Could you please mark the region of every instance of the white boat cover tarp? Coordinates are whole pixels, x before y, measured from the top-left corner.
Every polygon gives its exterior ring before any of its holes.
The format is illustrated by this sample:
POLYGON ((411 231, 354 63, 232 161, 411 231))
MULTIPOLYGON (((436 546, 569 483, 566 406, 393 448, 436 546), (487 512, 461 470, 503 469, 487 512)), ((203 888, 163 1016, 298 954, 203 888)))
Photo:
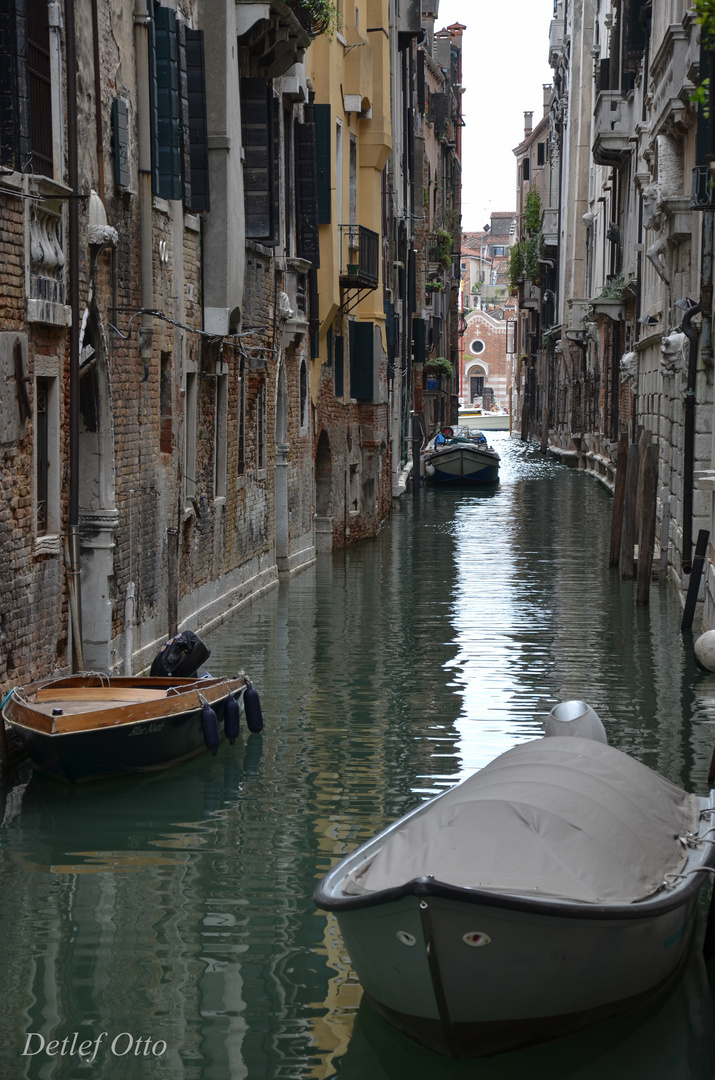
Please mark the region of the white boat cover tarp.
POLYGON ((378 853, 347 878, 342 891, 352 896, 396 887, 425 875, 443 883, 498 892, 595 903, 618 904, 637 902, 659 891, 665 875, 681 871, 687 855, 679 837, 698 828, 699 800, 624 753, 602 743, 575 737, 549 737, 518 745, 431 803, 427 809, 391 833, 378 853))

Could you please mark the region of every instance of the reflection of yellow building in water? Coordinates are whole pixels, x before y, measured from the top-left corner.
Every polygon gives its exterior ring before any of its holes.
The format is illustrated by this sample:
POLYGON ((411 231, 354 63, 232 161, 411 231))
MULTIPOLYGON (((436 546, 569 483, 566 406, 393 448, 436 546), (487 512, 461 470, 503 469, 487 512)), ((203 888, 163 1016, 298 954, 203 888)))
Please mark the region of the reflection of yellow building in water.
POLYGON ((317 274, 319 312, 311 312, 313 330, 311 389, 317 408, 316 455, 316 544, 326 550, 374 534, 389 511, 391 498, 388 446, 388 353, 384 285, 384 256, 387 164, 392 145, 390 87, 391 49, 389 0, 352 0, 339 5, 342 20, 336 33, 316 39, 305 56, 315 109, 320 246, 320 267, 317 274))

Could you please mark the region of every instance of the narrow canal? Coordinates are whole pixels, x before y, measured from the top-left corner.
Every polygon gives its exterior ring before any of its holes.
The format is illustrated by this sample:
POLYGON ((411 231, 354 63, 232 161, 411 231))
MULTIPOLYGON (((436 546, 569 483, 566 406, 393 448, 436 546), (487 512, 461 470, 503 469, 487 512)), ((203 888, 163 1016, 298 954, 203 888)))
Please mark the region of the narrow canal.
POLYGON ((417 507, 408 495, 375 541, 329 557, 255 601, 205 639, 213 651, 208 667, 216 674, 247 670, 261 694, 266 724, 261 736, 243 733, 235 745, 163 774, 70 789, 28 774, 3 792, 0 861, 1 961, 0 1080, 145 1080, 329 1080, 512 1080, 516 1077, 645 1080, 714 1080, 715 1014, 706 970, 696 955, 675 993, 633 1016, 548 1046, 480 1061, 452 1062, 437 1058, 388 1029, 366 1006, 333 920, 311 905, 313 887, 332 863, 419 801, 442 790, 518 742, 540 736, 546 712, 559 700, 579 696, 594 705, 613 743, 689 789, 703 793, 715 735, 715 675, 698 670, 692 658, 692 638, 679 634, 680 605, 673 589, 653 586, 650 608, 635 608, 633 587, 608 568, 610 497, 597 483, 500 434, 493 438, 503 456, 501 481, 496 491, 425 490, 417 507), (80 1061, 75 1048, 88 1039, 96 1049, 91 1063, 80 1061))

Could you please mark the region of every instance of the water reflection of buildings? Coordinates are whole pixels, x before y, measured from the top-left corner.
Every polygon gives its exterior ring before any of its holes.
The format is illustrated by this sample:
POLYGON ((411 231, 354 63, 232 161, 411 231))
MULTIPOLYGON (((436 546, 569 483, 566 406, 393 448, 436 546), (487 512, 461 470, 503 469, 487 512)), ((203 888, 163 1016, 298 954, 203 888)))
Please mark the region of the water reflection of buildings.
POLYGON ((240 926, 241 900, 229 856, 240 845, 238 816, 225 808, 245 772, 245 758, 256 751, 243 745, 244 765, 227 754, 209 773, 196 762, 163 775, 103 785, 101 795, 96 788, 70 789, 34 777, 24 790, 17 815, 6 811, 3 823, 3 908, 13 900, 13 929, 4 935, 3 1054, 13 1060, 12 1077, 66 1076, 65 1070, 79 1067, 78 1058, 20 1057, 28 1031, 40 1032, 47 1041, 80 1032, 80 1042, 108 1032, 92 1066, 94 1076, 112 1078, 127 1075, 127 1057, 111 1053, 111 1039, 125 1031, 134 1039, 164 1040, 168 1049, 161 1057, 162 1070, 181 1078, 192 1065, 202 1080, 224 1080, 248 1075, 243 1055, 244 976, 240 965, 246 946, 233 928, 240 926), (207 860, 226 859, 225 889, 207 888, 207 860))

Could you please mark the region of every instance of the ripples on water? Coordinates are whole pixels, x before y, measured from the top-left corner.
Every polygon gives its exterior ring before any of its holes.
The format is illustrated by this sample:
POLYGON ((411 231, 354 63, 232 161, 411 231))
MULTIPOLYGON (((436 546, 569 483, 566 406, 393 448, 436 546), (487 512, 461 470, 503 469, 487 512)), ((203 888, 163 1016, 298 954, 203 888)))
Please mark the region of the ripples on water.
POLYGON ((35 777, 6 794, 0 857, 0 903, 4 913, 0 1077, 62 1080, 167 1077, 173 1080, 329 1080, 420 1080, 429 1077, 511 1080, 516 1077, 713 1080, 713 1007, 702 964, 696 961, 675 994, 638 1016, 550 1046, 480 1062, 444 1062, 387 1029, 360 1001, 360 990, 332 918, 314 910, 310 898, 316 882, 335 861, 395 818, 516 743, 541 734, 544 716, 558 699, 583 696, 603 718, 611 741, 690 789, 703 790, 715 731, 715 678, 694 669, 691 639, 681 639, 676 593, 654 587, 649 609, 635 609, 633 587, 608 569, 610 497, 597 483, 497 434, 502 482, 491 490, 424 489, 417 507, 408 493, 376 540, 327 558, 255 601, 208 637, 214 673, 247 669, 262 695, 266 730, 171 772, 70 791, 35 777), (160 1060, 100 1053, 90 1069, 67 1057, 20 1057, 29 1030, 59 1040, 79 1029, 82 1039, 125 1032, 168 1044, 160 1060))

